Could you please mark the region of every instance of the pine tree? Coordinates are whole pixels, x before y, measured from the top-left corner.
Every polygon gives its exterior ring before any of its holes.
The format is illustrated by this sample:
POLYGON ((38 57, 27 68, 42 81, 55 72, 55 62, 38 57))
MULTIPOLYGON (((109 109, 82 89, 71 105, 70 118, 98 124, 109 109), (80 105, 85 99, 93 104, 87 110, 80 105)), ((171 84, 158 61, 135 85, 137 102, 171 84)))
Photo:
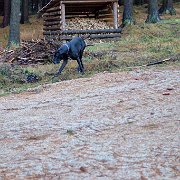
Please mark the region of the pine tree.
POLYGON ((159 10, 159 14, 167 14, 176 15, 176 12, 173 6, 173 0, 163 0, 163 2, 161 8, 159 10))
POLYGON ((148 16, 146 20, 146 23, 158 23, 156 22, 160 21, 160 17, 158 11, 158 4, 157 0, 149 0, 148 12, 148 16))
POLYGON ((131 25, 135 24, 135 21, 133 15, 133 0, 125 0, 124 3, 124 8, 123 15, 122 24, 121 26, 123 27, 127 25, 131 25))
POLYGON ((14 45, 17 46, 19 46, 20 42, 20 15, 21 17, 20 10, 20 0, 11 0, 11 7, 10 22, 9 39, 8 43, 8 47, 10 47, 14 45))
POLYGON ((21 24, 28 23, 29 21, 29 0, 22 0, 22 8, 21 12, 22 10, 21 15, 21 24))
POLYGON ((9 25, 10 19, 10 13, 11 5, 10 7, 11 3, 10 0, 4 0, 4 12, 3 21, 1 27, 3 27, 3 28, 9 25))

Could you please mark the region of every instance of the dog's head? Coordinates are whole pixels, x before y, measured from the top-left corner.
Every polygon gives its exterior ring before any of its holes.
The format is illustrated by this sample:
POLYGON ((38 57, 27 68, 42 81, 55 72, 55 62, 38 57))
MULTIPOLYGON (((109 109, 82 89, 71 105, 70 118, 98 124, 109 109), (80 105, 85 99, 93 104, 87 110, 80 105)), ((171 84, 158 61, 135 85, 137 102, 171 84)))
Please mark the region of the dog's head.
POLYGON ((60 62, 63 58, 63 53, 61 49, 60 48, 55 52, 53 60, 54 65, 55 64, 59 64, 60 62))
POLYGON ((63 45, 55 52, 53 60, 53 63, 56 64, 60 63, 61 60, 67 56, 68 56, 69 48, 70 47, 66 44, 63 45))
POLYGON ((60 54, 57 50, 54 55, 53 62, 55 64, 61 63, 60 62, 60 54))

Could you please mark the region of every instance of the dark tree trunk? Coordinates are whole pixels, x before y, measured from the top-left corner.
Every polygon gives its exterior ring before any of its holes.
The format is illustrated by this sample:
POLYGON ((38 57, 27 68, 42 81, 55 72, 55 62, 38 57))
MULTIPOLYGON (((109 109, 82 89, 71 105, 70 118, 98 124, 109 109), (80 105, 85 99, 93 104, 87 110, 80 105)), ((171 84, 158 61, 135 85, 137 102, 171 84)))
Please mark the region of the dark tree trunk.
POLYGON ((48 2, 49 4, 50 0, 42 0, 42 4, 43 8, 48 2))
POLYGON ((144 4, 144 0, 134 0, 134 4, 137 5, 143 5, 144 4))
POLYGON ((9 25, 10 19, 10 13, 11 5, 10 0, 4 0, 4 12, 3 21, 1 27, 3 27, 3 28, 9 25))
POLYGON ((146 23, 158 23, 156 22, 160 21, 160 19, 158 11, 158 4, 157 0, 149 0, 148 11, 148 16, 146 20, 146 23))
POLYGON ((29 0, 22 0, 22 4, 21 8, 22 6, 21 15, 21 24, 28 23, 29 21, 29 0))
POLYGON ((33 13, 34 9, 34 0, 31 0, 31 13, 33 13))
POLYGON ((39 0, 31 0, 31 14, 36 14, 38 10, 38 6, 39 0))
POLYGON ((161 8, 160 7, 159 12, 160 16, 162 14, 167 14, 176 15, 176 12, 174 8, 173 7, 173 0, 163 0, 163 2, 161 8))
POLYGON ((8 43, 8 47, 17 46, 19 46, 20 42, 20 15, 21 17, 20 10, 20 0, 11 0, 11 9, 10 22, 9 39, 8 43))
POLYGON ((43 6, 43 0, 40 0, 39 3, 38 8, 39 6, 38 10, 42 8, 43 6))
POLYGON ((39 6, 39 0, 37 0, 35 1, 34 12, 37 13, 38 12, 39 6))
POLYGON ((124 8, 123 15, 122 24, 121 26, 123 27, 127 25, 131 25, 135 24, 135 21, 133 17, 133 0, 125 0, 124 3, 124 8))
POLYGON ((118 4, 120 7, 123 3, 122 2, 122 0, 118 0, 118 4))
POLYGON ((42 0, 42 6, 44 7, 46 3, 46 1, 44 0, 42 0))
POLYGON ((0 3, 0 16, 3 16, 4 14, 4 0, 3 1, 1 0, 0 3))

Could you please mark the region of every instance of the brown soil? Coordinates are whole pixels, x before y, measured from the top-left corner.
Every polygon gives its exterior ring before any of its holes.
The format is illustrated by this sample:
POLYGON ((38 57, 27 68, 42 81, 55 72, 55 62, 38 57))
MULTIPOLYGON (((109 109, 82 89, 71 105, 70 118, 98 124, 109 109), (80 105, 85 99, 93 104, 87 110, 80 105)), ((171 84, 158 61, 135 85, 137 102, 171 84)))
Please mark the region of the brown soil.
POLYGON ((180 67, 169 67, 167 68, 154 68, 143 70, 135 70, 130 72, 110 73, 101 73, 91 78, 87 78, 61 82, 50 85, 45 85, 34 89, 30 89, 25 93, 12 95, 0 98, 0 179, 83 179, 172 179, 178 179, 180 175, 179 140, 178 132, 179 128, 180 112, 180 91, 179 87, 180 83, 180 67))

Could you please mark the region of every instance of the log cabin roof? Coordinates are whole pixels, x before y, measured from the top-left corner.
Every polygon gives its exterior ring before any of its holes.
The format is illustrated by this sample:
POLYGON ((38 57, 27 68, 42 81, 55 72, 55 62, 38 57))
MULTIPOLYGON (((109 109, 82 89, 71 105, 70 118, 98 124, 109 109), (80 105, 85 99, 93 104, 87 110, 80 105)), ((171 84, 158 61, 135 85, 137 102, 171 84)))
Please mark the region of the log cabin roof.
POLYGON ((70 7, 68 9, 69 11, 73 11, 74 7, 75 8, 77 12, 77 6, 79 11, 87 11, 87 10, 91 12, 92 11, 96 9, 97 8, 102 7, 102 6, 107 4, 110 3, 114 2, 118 2, 118 0, 51 0, 49 3, 40 10, 39 11, 38 13, 42 13, 42 14, 46 12, 46 10, 50 8, 59 3, 60 5, 60 2, 66 4, 66 7, 70 7))

